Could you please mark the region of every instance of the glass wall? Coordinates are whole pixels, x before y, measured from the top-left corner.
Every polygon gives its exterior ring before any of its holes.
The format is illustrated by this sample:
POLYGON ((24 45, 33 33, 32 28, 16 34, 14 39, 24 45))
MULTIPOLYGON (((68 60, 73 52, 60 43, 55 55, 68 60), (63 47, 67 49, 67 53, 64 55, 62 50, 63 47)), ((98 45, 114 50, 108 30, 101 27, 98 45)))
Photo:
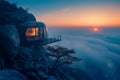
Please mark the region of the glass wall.
POLYGON ((39 34, 38 28, 29 28, 26 30, 26 34, 27 40, 38 40, 38 38, 36 38, 40 35, 39 34))

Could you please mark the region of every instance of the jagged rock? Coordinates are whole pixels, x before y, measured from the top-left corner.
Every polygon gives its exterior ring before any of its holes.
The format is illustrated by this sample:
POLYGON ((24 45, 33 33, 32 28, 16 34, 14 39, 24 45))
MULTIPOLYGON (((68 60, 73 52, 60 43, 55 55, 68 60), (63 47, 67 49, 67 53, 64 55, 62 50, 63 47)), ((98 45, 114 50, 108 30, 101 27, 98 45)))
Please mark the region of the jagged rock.
MULTIPOLYGON (((52 64, 54 64, 52 57, 48 56, 47 51, 43 46, 38 47, 31 48, 33 47, 27 47, 27 48, 20 46, 20 42, 19 36, 21 31, 20 28, 22 27, 21 24, 25 23, 23 22, 36 21, 34 15, 28 13, 27 10, 25 10, 21 7, 18 8, 15 4, 10 4, 8 1, 4 0, 0 0, 0 69, 4 69, 5 70, 0 70, 0 80, 27 80, 26 77, 30 80, 71 80, 70 78, 66 77, 66 75, 64 71, 62 73, 61 69, 57 70, 56 69, 56 74, 52 75, 51 74, 52 64), (5 69, 6 68, 11 68, 15 70, 5 69), (19 73, 20 71, 22 73, 19 73), (18 32, 19 30, 19 34, 18 32), (19 72, 17 72, 18 70, 19 72), (23 74, 25 75, 22 75, 23 74)), ((24 36, 20 37, 20 38, 24 38, 22 37, 24 36)))
POLYGON ((12 67, 13 58, 17 55, 17 50, 19 47, 20 41, 19 40, 19 36, 15 25, 14 25, 8 24, 10 25, 0 25, 0 56, 2 60, 1 59, 2 62, 0 64, 3 65, 5 66, 3 67, 12 67))
POLYGON ((57 80, 54 76, 51 76, 47 79, 50 80, 57 80))
POLYGON ((31 14, 30 14, 25 10, 21 7, 17 8, 15 4, 10 4, 9 2, 2 0, 0 2, 0 24, 4 24, 11 23, 18 25, 16 26, 20 25, 25 22, 30 21, 36 21, 35 17, 31 14))
POLYGON ((34 15, 30 14, 28 14, 26 20, 27 21, 36 21, 36 17, 35 19, 34 15))
POLYGON ((4 0, 0 0, 0 24, 5 24, 13 22, 12 21, 12 20, 8 14, 11 12, 16 11, 17 7, 14 5, 12 5, 8 2, 4 0))
POLYGON ((34 73, 30 72, 29 72, 25 74, 29 80, 40 80, 38 76, 34 73))
POLYGON ((16 5, 14 4, 10 4, 8 1, 2 0, 0 2, 0 9, 7 12, 14 11, 18 10, 17 9, 16 5))
MULTIPOLYGON (((14 43, 12 44, 16 47, 19 47, 20 41, 18 31, 15 25, 9 24, 5 25, 0 25, 0 31, 1 35, 3 35, 7 37, 9 38, 7 39, 9 39, 14 43)), ((4 38, 3 41, 0 42, 6 43, 4 40, 4 38)), ((8 45, 10 44, 3 44, 7 46, 8 45)), ((1 40, 1 36, 0 38, 1 40)))
POLYGON ((30 14, 23 10, 19 10, 19 9, 15 12, 13 12, 8 14, 16 25, 18 25, 18 26, 24 23, 25 22, 32 21, 36 21, 35 17, 31 14, 30 14))
POLYGON ((28 80, 25 76, 18 72, 14 70, 10 69, 2 69, 4 70, 0 70, 0 80, 28 80))
POLYGON ((32 53, 31 55, 32 52, 29 48, 21 47, 18 49, 18 52, 17 57, 16 55, 14 62, 15 60, 14 69, 15 69, 20 71, 26 69, 30 68, 28 67, 33 67, 34 68, 32 64, 32 53))

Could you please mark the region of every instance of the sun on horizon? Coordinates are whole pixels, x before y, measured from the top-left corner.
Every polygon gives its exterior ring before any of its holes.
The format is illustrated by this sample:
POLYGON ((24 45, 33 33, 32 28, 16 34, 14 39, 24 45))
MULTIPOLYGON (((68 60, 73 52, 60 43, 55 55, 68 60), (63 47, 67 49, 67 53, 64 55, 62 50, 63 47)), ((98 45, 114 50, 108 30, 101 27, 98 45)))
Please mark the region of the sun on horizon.
POLYGON ((100 32, 100 28, 96 27, 93 27, 92 30, 92 32, 96 33, 100 32))

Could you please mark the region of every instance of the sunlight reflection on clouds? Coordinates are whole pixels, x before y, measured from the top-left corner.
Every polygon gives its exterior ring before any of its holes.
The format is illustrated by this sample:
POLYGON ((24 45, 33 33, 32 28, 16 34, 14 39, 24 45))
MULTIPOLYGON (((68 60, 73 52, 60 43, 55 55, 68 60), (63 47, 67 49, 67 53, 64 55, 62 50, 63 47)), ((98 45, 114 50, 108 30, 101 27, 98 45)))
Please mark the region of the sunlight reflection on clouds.
MULTIPOLYGON (((80 62, 73 65, 73 67, 80 69, 86 72, 94 79, 91 80, 116 80, 120 79, 120 77, 117 75, 120 74, 120 71, 118 71, 118 67, 120 67, 120 46, 117 41, 117 38, 119 42, 119 37, 117 37, 115 36, 119 36, 120 34, 118 31, 114 31, 110 33, 108 30, 108 34, 106 31, 98 34, 88 33, 90 32, 85 32, 81 33, 82 31, 77 32, 73 30, 73 32, 72 33, 68 31, 68 32, 63 31, 63 32, 61 31, 62 34, 65 34, 63 39, 62 41, 52 45, 56 45, 56 44, 70 48, 74 48, 77 52, 77 54, 75 54, 84 60, 80 62), (108 38, 108 37, 116 37, 112 40, 108 38), (76 34, 79 33, 81 34, 76 34), (107 38, 108 40, 105 39, 107 38), (112 33, 112 36, 111 35, 112 33)), ((56 34, 58 33, 59 35, 59 29, 58 32, 56 34)))

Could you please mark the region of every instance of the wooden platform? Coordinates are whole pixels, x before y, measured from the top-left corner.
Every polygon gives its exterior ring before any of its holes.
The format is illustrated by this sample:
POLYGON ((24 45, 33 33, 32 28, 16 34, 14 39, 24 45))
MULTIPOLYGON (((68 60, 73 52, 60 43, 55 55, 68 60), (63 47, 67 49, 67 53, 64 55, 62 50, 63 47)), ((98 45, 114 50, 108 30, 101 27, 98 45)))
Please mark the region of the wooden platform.
POLYGON ((55 36, 57 37, 53 37, 45 39, 44 42, 40 42, 42 41, 36 43, 35 45, 45 45, 53 43, 58 42, 62 40, 62 36, 55 36))

